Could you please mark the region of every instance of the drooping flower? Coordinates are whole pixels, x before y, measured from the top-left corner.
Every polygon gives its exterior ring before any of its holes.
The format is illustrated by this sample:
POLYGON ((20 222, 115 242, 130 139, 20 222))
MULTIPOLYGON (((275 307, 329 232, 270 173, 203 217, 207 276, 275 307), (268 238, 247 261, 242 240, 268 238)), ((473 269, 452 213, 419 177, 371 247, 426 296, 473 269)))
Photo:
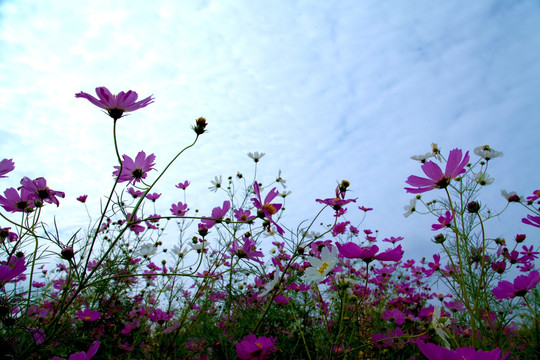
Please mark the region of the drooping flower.
POLYGON ((0 178, 5 178, 8 176, 4 176, 8 173, 14 170, 15 167, 13 162, 12 159, 4 159, 0 161, 0 178))
POLYGON ((502 357, 501 350, 497 348, 489 352, 466 347, 451 350, 431 343, 425 343, 419 339, 416 343, 423 354, 430 360, 503 360, 507 358, 509 354, 502 357))
POLYGON ((185 216, 188 210, 188 205, 181 202, 176 203, 178 204, 172 204, 171 208, 170 210, 173 215, 178 216, 185 216))
POLYGON ((207 229, 209 229, 213 227, 216 223, 220 223, 223 219, 224 216, 226 216, 231 206, 231 205, 230 201, 226 200, 224 202, 222 207, 214 207, 213 209, 210 217, 202 217, 201 222, 205 227, 207 229))
POLYGON ((445 215, 438 218, 439 223, 437 224, 432 224, 432 231, 436 231, 442 229, 446 227, 450 227, 454 217, 453 213, 449 211, 446 211, 445 215))
POLYGON ((24 177, 21 181, 21 187, 19 187, 19 190, 24 189, 29 192, 34 199, 40 201, 45 202, 59 206, 59 200, 55 197, 58 196, 64 198, 66 193, 59 191, 54 191, 48 187, 46 179, 42 177, 32 180, 28 177, 24 177))
POLYGON ((107 111, 108 115, 115 121, 122 117, 124 113, 134 111, 145 107, 154 102, 152 95, 142 100, 137 102, 138 94, 131 90, 125 93, 123 91, 114 96, 106 87, 96 87, 96 93, 99 99, 97 99, 88 93, 82 92, 75 94, 75 98, 84 98, 88 100, 94 105, 107 111))
POLYGON ((90 322, 98 320, 101 316, 101 313, 98 311, 94 311, 88 308, 83 310, 78 310, 75 315, 81 320, 90 322))
POLYGON ((333 270, 338 261, 337 253, 332 245, 330 251, 325 245, 320 252, 320 259, 316 257, 312 256, 308 256, 307 260, 312 266, 305 269, 305 274, 308 282, 313 282, 317 283, 325 279, 329 272, 333 270))
POLYGON ((30 211, 35 207, 32 194, 25 189, 21 189, 20 193, 14 188, 9 188, 4 191, 5 197, 0 195, 0 204, 6 211, 13 212, 26 212, 30 211))
POLYGON ((264 359, 269 355, 279 350, 275 347, 276 339, 272 337, 266 337, 264 336, 258 337, 254 334, 250 334, 243 339, 240 343, 236 344, 236 351, 239 358, 243 360, 264 359))
MULTIPOLYGON (((95 341, 89 348, 87 352, 80 352, 73 354, 69 356, 68 360, 90 360, 96 354, 98 350, 100 345, 100 341, 95 341)), ((58 357, 54 356, 51 360, 64 360, 66 359, 58 357)))
POLYGON ((271 224, 275 225, 277 230, 280 235, 284 235, 284 230, 273 220, 272 216, 278 212, 281 208, 282 204, 275 203, 271 203, 279 194, 275 187, 267 194, 263 203, 262 199, 259 186, 256 180, 253 185, 256 198, 251 199, 254 205, 271 224))
POLYGON ((487 161, 491 160, 490 159, 499 157, 503 156, 503 153, 495 150, 491 149, 489 145, 483 145, 485 146, 481 146, 477 147, 473 150, 475 154, 483 158, 487 161))
POLYGON ((122 170, 119 176, 120 166, 113 166, 116 170, 113 172, 113 176, 118 176, 118 182, 128 182, 128 184, 134 184, 146 178, 149 171, 154 170, 155 160, 155 156, 156 155, 152 154, 147 157, 144 151, 140 151, 134 160, 130 157, 124 154, 122 164, 122 170))
POLYGON ((461 149, 454 149, 450 151, 446 165, 445 172, 443 173, 440 167, 435 163, 431 161, 426 162, 420 167, 429 178, 424 178, 413 175, 409 176, 405 182, 415 188, 405 188, 406 191, 410 193, 423 193, 437 188, 441 189, 445 188, 449 185, 451 180, 466 172, 465 167, 468 163, 469 159, 469 154, 467 151, 464 157, 461 149))
POLYGON ((520 202, 523 200, 515 191, 507 192, 506 190, 502 189, 501 191, 501 195, 505 198, 506 198, 508 202, 520 202))
POLYGON ((0 282, 7 282, 11 280, 21 274, 27 269, 25 265, 25 258, 23 255, 22 257, 12 256, 7 263, 3 262, 0 263, 0 282))
POLYGON ((540 229, 540 216, 537 216, 527 215, 527 217, 522 219, 522 223, 536 227, 539 227, 540 229))
POLYGON ((131 187, 128 188, 128 192, 133 198, 137 198, 141 197, 144 193, 144 192, 140 190, 136 190, 135 188, 131 187))
POLYGON ((537 270, 533 270, 527 275, 521 275, 516 277, 512 283, 508 281, 503 281, 499 282, 497 286, 491 291, 497 299, 512 299, 516 297, 524 297, 528 291, 534 288, 540 281, 540 274, 537 270))

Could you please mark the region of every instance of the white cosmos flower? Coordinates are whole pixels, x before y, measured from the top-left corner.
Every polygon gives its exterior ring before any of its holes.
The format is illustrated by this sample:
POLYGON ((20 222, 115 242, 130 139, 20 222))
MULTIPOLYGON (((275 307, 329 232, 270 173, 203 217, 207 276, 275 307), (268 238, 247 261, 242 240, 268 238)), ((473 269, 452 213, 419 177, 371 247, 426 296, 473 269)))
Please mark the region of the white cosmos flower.
POLYGON ((484 172, 484 173, 479 172, 474 174, 474 178, 477 183, 483 186, 492 184, 494 182, 494 178, 490 177, 487 173, 484 172))
POLYGON ((269 282, 265 284, 264 289, 262 293, 257 296, 260 298, 262 298, 269 294, 274 288, 280 279, 281 275, 279 269, 276 269, 275 273, 274 271, 273 279, 269 282))
POLYGON ((220 174, 219 179, 216 175, 215 178, 215 180, 210 182, 214 185, 208 188, 208 189, 212 191, 217 192, 218 189, 221 188, 222 182, 222 177, 220 174))
POLYGON ((417 198, 415 197, 410 200, 410 204, 404 207, 405 213, 403 214, 405 218, 406 217, 410 216, 412 213, 416 211, 416 204, 417 198))
POLYGON ((488 161, 493 158, 495 158, 503 156, 503 153, 495 150, 491 149, 489 145, 483 145, 485 146, 480 146, 475 148, 474 151, 475 154, 483 158, 488 161))
POLYGON ((443 329, 447 327, 450 323, 449 319, 445 318, 443 321, 441 318, 442 309, 438 306, 434 306, 434 310, 432 318, 431 324, 438 336, 442 339, 444 343, 446 348, 450 349, 450 345, 448 341, 448 337, 446 333, 443 329))
POLYGON ((334 268, 338 261, 337 252, 332 244, 331 252, 325 245, 321 251, 321 258, 310 256, 307 257, 307 261, 311 264, 311 267, 305 269, 305 274, 308 282, 315 282, 317 283, 325 279, 329 272, 334 268))
POLYGON ((421 163, 425 163, 426 160, 434 156, 432 152, 429 152, 424 155, 417 155, 411 156, 411 159, 414 160, 420 161, 421 163))
POLYGON ((148 257, 156 253, 156 248, 153 244, 149 243, 146 243, 140 246, 140 247, 135 253, 136 256, 144 256, 148 257))
POLYGON ((247 155, 257 163, 265 154, 266 153, 260 153, 256 151, 253 153, 249 152, 247 155))

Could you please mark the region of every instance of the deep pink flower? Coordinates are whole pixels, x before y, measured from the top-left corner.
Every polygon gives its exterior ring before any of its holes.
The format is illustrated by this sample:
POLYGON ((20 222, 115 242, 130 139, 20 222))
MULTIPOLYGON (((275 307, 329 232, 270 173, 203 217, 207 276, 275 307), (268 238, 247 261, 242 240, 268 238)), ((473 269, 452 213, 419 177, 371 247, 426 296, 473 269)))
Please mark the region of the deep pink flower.
POLYGON ((503 360, 507 358, 509 354, 501 357, 501 350, 498 348, 488 352, 465 347, 452 350, 434 344, 428 343, 418 340, 417 344, 421 352, 430 360, 503 360))
POLYGON ((78 197, 75 199, 82 203, 85 203, 88 197, 88 195, 82 195, 78 197))
POLYGON ((244 243, 241 247, 236 239, 233 240, 232 247, 228 250, 232 255, 236 255, 239 258, 246 258, 250 260, 253 260, 261 264, 265 264, 257 258, 265 256, 261 251, 257 251, 256 246, 256 241, 250 239, 245 237, 242 238, 244 243))
POLYGON ((94 311, 88 308, 83 310, 79 310, 76 312, 76 316, 81 320, 90 322, 98 320, 102 314, 98 311, 94 311))
POLYGON ((446 211, 445 216, 440 216, 438 219, 439 223, 437 224, 432 224, 432 230, 435 231, 442 229, 446 227, 450 227, 454 216, 450 211, 446 211))
MULTIPOLYGON (((100 345, 100 341, 95 341, 89 348, 87 352, 80 352, 73 354, 69 356, 68 360, 90 360, 97 352, 100 345)), ((66 359, 58 357, 54 356, 51 360, 64 360, 66 359)))
POLYGON ((503 274, 506 269, 506 263, 503 259, 502 261, 493 262, 489 265, 492 269, 493 270, 499 274, 503 274))
POLYGON ((391 261, 395 262, 400 261, 402 257, 404 252, 401 247, 401 245, 396 246, 398 247, 392 249, 388 249, 385 251, 381 253, 375 255, 375 259, 381 261, 391 261))
POLYGON ((186 180, 186 181, 180 183, 174 186, 180 189, 185 190, 190 184, 190 182, 186 180))
POLYGON ((127 220, 129 220, 129 226, 130 230, 131 230, 137 234, 141 233, 145 231, 145 227, 144 226, 140 224, 140 219, 138 219, 136 215, 131 216, 133 215, 130 213, 128 213, 126 219, 127 220), (130 219, 131 217, 131 221, 130 219))
POLYGON ((144 192, 140 190, 136 190, 135 188, 131 187, 129 187, 127 191, 133 198, 137 198, 141 197, 144 193, 144 192))
POLYGON ((9 188, 4 191, 5 197, 0 195, 0 204, 6 211, 13 212, 27 212, 27 209, 32 209, 35 207, 32 194, 25 189, 21 189, 20 193, 14 188, 9 188))
POLYGON ((147 194, 146 197, 147 199, 153 201, 151 202, 155 202, 162 194, 158 193, 153 193, 151 194, 147 194))
POLYGON ((27 269, 25 265, 25 258, 23 255, 22 257, 12 256, 7 263, 3 262, 0 263, 0 282, 8 282, 22 273, 27 269))
POLYGON ((441 189, 445 188, 449 185, 451 180, 466 172, 465 167, 468 163, 469 159, 469 155, 468 151, 462 159, 462 150, 458 149, 454 149, 450 151, 444 174, 438 165, 430 160, 426 162, 420 167, 429 178, 424 178, 413 175, 409 176, 406 183, 416 188, 405 188, 408 193, 423 193, 437 188, 441 189))
POLYGON ((18 239, 18 235, 15 233, 8 230, 12 229, 9 227, 5 227, 7 228, 0 228, 0 244, 1 242, 2 244, 5 239, 9 239, 10 242, 17 241, 18 239))
POLYGON ((393 244, 395 244, 395 243, 403 240, 404 238, 400 236, 399 237, 395 237, 391 236, 390 238, 386 238, 381 241, 385 242, 389 242, 393 244))
POLYGON ((375 244, 370 247, 362 247, 352 242, 341 244, 336 242, 336 245, 341 256, 351 259, 361 259, 365 262, 368 263, 374 260, 385 261, 398 261, 402 259, 403 251, 400 245, 393 249, 389 249, 381 253, 378 253, 379 249, 375 244))
POLYGON ((522 249, 525 250, 519 253, 523 255, 519 260, 520 260, 520 262, 528 261, 531 261, 536 259, 539 257, 536 255, 540 254, 539 252, 534 251, 534 249, 532 245, 528 248, 526 246, 522 246, 522 249))
POLYGON ((110 117, 112 117, 115 121, 122 117, 124 113, 134 111, 143 108, 152 103, 154 99, 150 96, 141 101, 137 102, 138 94, 131 90, 125 93, 123 91, 114 96, 106 87, 96 87, 96 93, 99 99, 97 99, 88 93, 82 92, 75 94, 75 98, 84 98, 88 100, 93 104, 107 111, 110 117))
POLYGON ((216 223, 220 223, 223 219, 224 216, 226 216, 231 206, 231 205, 230 201, 226 200, 224 202, 222 207, 214 207, 213 209, 210 217, 203 217, 201 221, 202 224, 208 229, 212 228, 216 223))
POLYGON ((525 225, 526 224, 540 228, 540 216, 537 216, 527 215, 527 218, 523 218, 522 221, 525 225))
POLYGON ((250 334, 243 339, 240 343, 236 344, 236 349, 237 355, 240 359, 244 360, 259 359, 264 359, 268 355, 277 351, 275 345, 276 339, 272 337, 263 337, 265 336, 258 337, 254 334, 250 334))
POLYGON ((173 215, 178 216, 185 216, 188 210, 188 205, 181 202, 176 203, 178 204, 172 204, 170 211, 171 211, 173 215))
POLYGON ((254 218, 255 220, 256 216, 252 216, 250 211, 249 210, 239 209, 234 209, 233 212, 235 217, 238 221, 245 222, 251 222, 254 218))
POLYGON ((156 322, 161 325, 162 325, 169 320, 174 316, 174 312, 169 313, 162 310, 158 308, 155 308, 149 316, 150 321, 155 322, 156 322))
MULTIPOLYGON (((135 183, 139 182, 147 177, 147 172, 155 169, 153 168, 156 155, 152 154, 147 157, 144 151, 140 151, 134 160, 128 156, 124 154, 122 164, 122 171, 119 177, 119 182, 127 182, 135 184, 135 183)), ((120 166, 113 166, 117 169, 113 172, 113 176, 119 176, 120 166)))
POLYGON ((59 206, 59 200, 55 197, 58 196, 64 199, 65 195, 65 192, 51 190, 47 185, 46 179, 42 177, 32 180, 28 177, 24 177, 21 181, 21 187, 19 187, 19 190, 23 189, 29 192, 34 199, 40 201, 45 202, 59 206))
POLYGON ((513 283, 507 281, 503 281, 499 282, 497 286, 491 291, 497 299, 512 299, 516 297, 524 297, 530 289, 533 289, 540 281, 540 273, 535 270, 526 275, 520 275, 515 278, 513 283))
POLYGON ((263 202, 260 192, 260 189, 257 181, 255 181, 253 186, 256 197, 251 199, 254 205, 266 218, 271 224, 275 225, 277 231, 280 235, 284 235, 284 231, 271 217, 278 212, 281 208, 283 204, 270 203, 273 199, 279 195, 279 192, 274 188, 268 193, 263 202))
POLYGON ((336 211, 340 211, 341 207, 352 202, 356 202, 357 199, 347 199, 347 200, 336 197, 336 198, 316 199, 316 202, 327 205, 331 207, 336 211))
POLYGON ((527 201, 534 201, 540 198, 540 190, 535 190, 533 193, 533 195, 526 198, 527 201))
POLYGON ((0 178, 5 178, 8 176, 4 176, 8 173, 14 170, 14 162, 11 160, 13 159, 4 159, 0 161, 0 178))

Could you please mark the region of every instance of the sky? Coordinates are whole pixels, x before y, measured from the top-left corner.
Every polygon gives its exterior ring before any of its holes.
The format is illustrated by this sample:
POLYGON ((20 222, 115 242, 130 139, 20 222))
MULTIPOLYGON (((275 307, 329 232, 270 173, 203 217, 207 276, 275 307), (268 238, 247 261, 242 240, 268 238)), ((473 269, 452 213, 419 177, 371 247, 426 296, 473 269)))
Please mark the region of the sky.
MULTIPOLYGON (((73 97, 81 90, 93 94, 96 87, 105 86, 115 93, 132 89, 142 98, 153 94, 156 102, 118 121, 119 152, 133 157, 140 151, 156 154, 158 170, 194 138, 190 126, 201 116, 207 117, 209 132, 173 166, 155 191, 163 193, 161 213, 167 213, 171 203, 183 200, 183 194, 173 186, 186 179, 192 182, 188 196, 189 207, 207 213, 225 199, 224 194, 209 192, 210 180, 219 175, 252 174, 253 163, 246 154, 254 151, 265 152, 257 170, 261 182, 274 181, 280 169, 291 194, 287 199, 284 223, 290 227, 314 216, 320 208, 314 199, 332 197, 338 180, 346 179, 351 182, 350 196, 358 197, 357 204, 373 208, 360 228, 378 229, 381 237, 404 236, 405 257, 429 256, 438 248, 430 242, 433 218, 416 214, 406 219, 402 210, 412 197, 403 190, 408 175, 422 175, 420 164, 409 157, 429 152, 434 141, 446 155, 453 148, 470 150, 485 143, 505 154, 491 163, 489 174, 496 179, 480 200, 498 210, 505 205, 500 189, 528 195, 540 185, 536 163, 540 155, 539 137, 540 39, 540 2, 531 0, 457 0, 444 2, 415 0, 287 1, 93 1, 89 2, 0 0, 0 158, 14 159, 17 168, 1 186, 17 187, 21 177, 45 177, 51 188, 67 193, 59 208, 47 214, 63 220, 66 231, 86 224, 86 211, 74 198, 88 193, 88 206, 94 213, 111 185, 115 157, 112 139, 112 120, 85 100, 73 97)), ((520 231, 538 237, 538 231, 518 222, 525 212, 517 208, 493 222, 493 236, 511 237, 520 231)), ((439 195, 432 191, 425 199, 439 195)))

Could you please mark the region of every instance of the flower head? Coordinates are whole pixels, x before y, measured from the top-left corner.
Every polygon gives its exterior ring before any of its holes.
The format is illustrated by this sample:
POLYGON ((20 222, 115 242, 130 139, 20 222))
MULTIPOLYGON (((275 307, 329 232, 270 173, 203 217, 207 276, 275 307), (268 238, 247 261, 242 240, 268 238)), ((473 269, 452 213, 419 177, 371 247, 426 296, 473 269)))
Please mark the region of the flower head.
POLYGON ((230 201, 226 200, 224 202, 222 207, 214 207, 213 209, 210 217, 204 217, 201 219, 201 223, 205 226, 206 229, 209 229, 213 227, 216 223, 220 223, 227 214, 230 209, 231 205, 230 201))
POLYGON ((526 275, 521 275, 516 277, 512 283, 508 281, 503 281, 499 282, 497 286, 491 291, 497 299, 512 299, 516 297, 524 297, 528 291, 534 288, 540 281, 540 273, 535 270, 526 275))
POLYGON ((13 159, 4 159, 0 161, 0 178, 5 178, 8 176, 4 176, 8 173, 14 170, 14 162, 11 160, 13 159))
POLYGON ((540 216, 537 216, 527 215, 527 217, 522 219, 522 222, 525 224, 540 228, 540 216))
POLYGON ((188 210, 188 205, 181 202, 176 203, 178 204, 172 204, 171 208, 170 210, 173 215, 178 216, 185 216, 188 210))
POLYGON ((280 235, 284 235, 284 230, 273 220, 272 216, 278 212, 281 208, 283 204, 271 203, 279 194, 275 187, 267 194, 263 203, 262 199, 259 186, 256 180, 253 185, 256 198, 251 199, 254 205, 271 224, 275 225, 277 230, 280 235))
POLYGON ((495 150, 491 149, 489 145, 483 145, 485 146, 481 146, 477 147, 473 150, 475 154, 483 158, 487 161, 491 160, 490 159, 499 157, 503 156, 503 153, 495 150))
POLYGON ((113 176, 118 176, 118 182, 128 182, 128 184, 140 182, 141 180, 146 178, 149 171, 154 170, 155 160, 155 156, 156 155, 152 154, 147 157, 144 151, 140 151, 134 160, 130 157, 126 155, 123 155, 122 167, 120 175, 119 174, 121 166, 113 166, 116 170, 113 172, 113 176))
POLYGON ((505 198, 506 198, 508 202, 519 202, 523 201, 522 197, 519 196, 515 191, 507 192, 506 190, 502 189, 501 191, 501 195, 505 198))
POLYGON ((134 111, 143 108, 152 103, 154 99, 150 96, 141 101, 137 102, 138 94, 131 90, 125 93, 123 91, 114 96, 106 87, 96 87, 96 93, 99 99, 97 99, 88 93, 82 92, 78 93, 74 96, 77 98, 84 98, 88 100, 93 104, 107 111, 110 117, 115 121, 122 117, 124 113, 134 111))
POLYGON ((82 195, 76 198, 77 200, 78 201, 82 203, 85 203, 88 197, 88 195, 82 195))
POLYGON ((86 321, 90 321, 90 322, 98 320, 102 314, 98 311, 94 311, 88 308, 83 310, 79 310, 76 312, 76 316, 81 320, 86 321))
POLYGON ((42 177, 32 180, 28 177, 24 177, 21 181, 22 186, 18 189, 24 189, 30 193, 34 200, 42 201, 53 204, 53 203, 59 206, 59 201, 56 196, 63 198, 65 197, 65 192, 51 190, 47 185, 46 179, 42 177))
POLYGON ((0 282, 8 282, 22 273, 27 269, 25 265, 25 260, 24 256, 20 257, 12 256, 6 264, 3 262, 0 263, 0 282))
POLYGON ((219 179, 216 175, 214 181, 211 181, 212 186, 208 188, 210 190, 214 192, 217 192, 218 189, 221 188, 222 184, 222 177, 220 174, 219 179))
POLYGON ((27 212, 31 211, 35 207, 32 194, 24 188, 20 189, 20 193, 14 188, 9 188, 4 191, 4 196, 0 196, 0 204, 6 211, 13 212, 27 212))
MULTIPOLYGON (((95 341, 89 348, 87 352, 80 352, 73 354, 69 356, 68 360, 90 360, 97 352, 100 345, 100 341, 95 341)), ((50 360, 65 360, 64 358, 60 358, 55 356, 50 360)))
POLYGON ((469 360, 502 360, 507 359, 508 355, 501 357, 501 350, 497 348, 489 352, 466 347, 451 350, 434 344, 428 343, 418 340, 417 344, 421 352, 430 360, 461 360, 465 359, 469 360))
POLYGON ((277 348, 275 347, 276 339, 272 337, 263 337, 265 336, 258 337, 254 334, 250 334, 243 339, 240 343, 236 344, 236 349, 237 355, 241 360, 264 359, 268 355, 277 351, 277 348))
POLYGON ((180 184, 178 184, 174 186, 180 189, 185 190, 187 189, 187 188, 190 184, 190 182, 186 180, 183 182, 178 183, 180 184))
POLYGON ((320 259, 314 256, 310 256, 306 259, 312 266, 304 270, 307 278, 308 282, 315 282, 317 283, 325 279, 329 272, 333 270, 338 261, 337 252, 334 251, 334 247, 332 245, 330 251, 325 245, 321 250, 320 255, 320 259))
POLYGON ((253 159, 253 161, 257 163, 265 154, 266 153, 260 153, 256 151, 253 153, 250 152, 246 155, 252 159, 253 159))
POLYGON ((437 188, 441 189, 445 188, 449 185, 451 180, 466 172, 465 167, 468 163, 469 159, 469 154, 467 151, 464 157, 461 149, 454 149, 450 151, 444 174, 440 167, 432 161, 425 162, 421 167, 428 178, 424 178, 413 175, 409 176, 405 182, 415 188, 404 188, 410 193, 423 193, 437 188))
POLYGON ((453 213, 449 211, 446 211, 445 216, 440 216, 438 219, 439 223, 437 224, 433 224, 432 226, 432 230, 435 231, 442 229, 446 227, 450 227, 454 217, 453 213))

